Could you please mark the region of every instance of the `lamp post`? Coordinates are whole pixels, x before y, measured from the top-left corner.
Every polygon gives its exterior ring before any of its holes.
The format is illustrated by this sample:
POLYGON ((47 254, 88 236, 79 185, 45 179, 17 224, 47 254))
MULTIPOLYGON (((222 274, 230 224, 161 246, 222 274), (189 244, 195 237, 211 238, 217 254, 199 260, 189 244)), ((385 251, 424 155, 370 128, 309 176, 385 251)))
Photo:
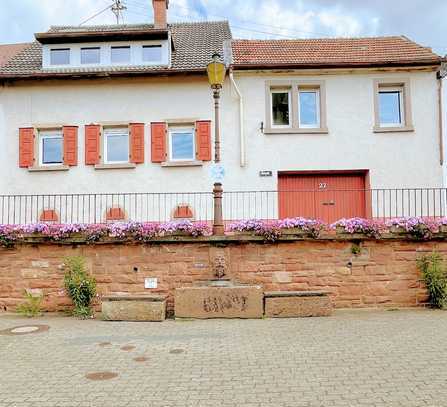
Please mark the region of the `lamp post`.
MULTIPOLYGON (((220 161, 221 156, 220 145, 220 123, 219 110, 220 94, 225 78, 226 71, 225 64, 220 61, 220 55, 216 52, 212 57, 212 61, 207 66, 207 73, 210 86, 213 91, 215 118, 215 149, 214 160, 217 165, 220 161)), ((213 190, 214 202, 214 210, 213 233, 215 235, 222 235, 224 231, 222 208, 222 200, 223 190, 221 182, 215 182, 213 190)))

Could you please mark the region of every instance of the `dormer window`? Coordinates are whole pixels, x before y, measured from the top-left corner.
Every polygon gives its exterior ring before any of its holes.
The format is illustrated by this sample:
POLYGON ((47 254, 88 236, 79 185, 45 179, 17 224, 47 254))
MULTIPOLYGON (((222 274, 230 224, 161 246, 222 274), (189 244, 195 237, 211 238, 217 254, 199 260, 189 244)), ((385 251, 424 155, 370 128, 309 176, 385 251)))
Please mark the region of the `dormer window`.
POLYGON ((145 45, 142 47, 143 53, 142 58, 144 62, 148 62, 152 63, 159 62, 162 60, 162 46, 160 45, 145 45))
POLYGON ((81 48, 81 64, 99 64, 100 62, 100 47, 89 47, 85 48, 81 48))
POLYGON ((125 63, 126 64, 130 63, 131 57, 131 53, 130 46, 112 46, 111 49, 111 63, 114 64, 120 63, 119 64, 125 63))
POLYGON ((70 63, 70 49, 68 48, 62 48, 60 49, 51 49, 50 52, 50 64, 53 65, 69 65, 70 63))

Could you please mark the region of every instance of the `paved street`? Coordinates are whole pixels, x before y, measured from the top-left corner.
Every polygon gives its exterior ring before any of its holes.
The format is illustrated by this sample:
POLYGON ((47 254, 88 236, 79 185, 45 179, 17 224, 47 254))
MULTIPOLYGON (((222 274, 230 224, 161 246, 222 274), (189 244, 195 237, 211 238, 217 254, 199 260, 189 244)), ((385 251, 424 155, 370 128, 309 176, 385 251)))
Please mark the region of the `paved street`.
POLYGON ((167 321, 163 323, 121 323, 97 321, 82 321, 64 317, 48 317, 29 319, 0 314, 0 331, 22 325, 48 325, 50 329, 28 334, 26 329, 15 330, 16 335, 0 335, 0 407, 25 406, 41 407, 96 406, 107 407, 118 406, 147 407, 170 406, 291 406, 447 406, 447 312, 416 310, 412 311, 339 311, 331 318, 261 320, 167 321))

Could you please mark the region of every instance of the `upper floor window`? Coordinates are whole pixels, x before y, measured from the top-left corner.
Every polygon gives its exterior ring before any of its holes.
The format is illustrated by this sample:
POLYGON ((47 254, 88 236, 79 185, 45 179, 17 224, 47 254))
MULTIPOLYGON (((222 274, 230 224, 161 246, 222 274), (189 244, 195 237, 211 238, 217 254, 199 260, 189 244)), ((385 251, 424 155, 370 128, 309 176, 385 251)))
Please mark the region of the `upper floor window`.
POLYGON ((112 46, 111 49, 111 63, 115 64, 118 63, 130 63, 131 59, 131 53, 130 46, 112 46))
POLYGON ((63 165, 63 135, 61 130, 40 130, 39 133, 39 165, 43 166, 48 165, 63 165))
POLYGON ((398 87, 396 88, 391 88, 379 90, 379 115, 380 125, 383 126, 395 127, 402 126, 404 122, 403 95, 403 87, 398 87))
POLYGON ((325 83, 322 81, 303 81, 288 80, 284 81, 270 81, 266 82, 266 95, 267 97, 265 133, 327 133, 326 120, 325 91, 325 83))
POLYGON ((50 52, 50 64, 53 65, 69 65, 70 63, 70 50, 69 48, 65 48, 63 49, 51 49, 50 52))
POLYGON ((375 108, 375 131, 408 131, 413 130, 411 115, 411 105, 409 83, 407 80, 399 81, 387 81, 375 80, 375 100, 374 104, 375 108))
POLYGON ((100 62, 100 47, 88 47, 86 48, 81 48, 81 52, 80 56, 81 60, 81 64, 99 64, 100 62))
POLYGON ((320 104, 319 89, 299 89, 298 96, 299 94, 298 100, 299 110, 298 108, 299 120, 299 128, 320 128, 320 104))
POLYGON ((145 45, 142 47, 143 55, 142 53, 142 58, 144 62, 160 62, 162 59, 162 46, 160 45, 145 45))
POLYGON ((286 127, 290 126, 290 110, 291 106, 290 101, 290 90, 286 89, 271 89, 271 118, 272 126, 279 127, 286 127))
POLYGON ((195 160, 195 131, 194 127, 170 127, 169 130, 169 161, 191 161, 195 160))
POLYGON ((104 164, 112 164, 129 163, 129 133, 128 128, 110 128, 104 130, 104 164))

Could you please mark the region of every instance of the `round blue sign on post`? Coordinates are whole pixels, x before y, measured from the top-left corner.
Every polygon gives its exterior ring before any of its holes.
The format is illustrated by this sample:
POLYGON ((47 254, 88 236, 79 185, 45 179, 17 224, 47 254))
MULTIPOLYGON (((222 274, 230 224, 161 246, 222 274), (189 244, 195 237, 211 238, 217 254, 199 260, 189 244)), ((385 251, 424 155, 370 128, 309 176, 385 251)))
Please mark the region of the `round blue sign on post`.
POLYGON ((222 182, 225 176, 225 170, 223 166, 219 164, 213 164, 210 169, 210 175, 214 183, 222 182))

